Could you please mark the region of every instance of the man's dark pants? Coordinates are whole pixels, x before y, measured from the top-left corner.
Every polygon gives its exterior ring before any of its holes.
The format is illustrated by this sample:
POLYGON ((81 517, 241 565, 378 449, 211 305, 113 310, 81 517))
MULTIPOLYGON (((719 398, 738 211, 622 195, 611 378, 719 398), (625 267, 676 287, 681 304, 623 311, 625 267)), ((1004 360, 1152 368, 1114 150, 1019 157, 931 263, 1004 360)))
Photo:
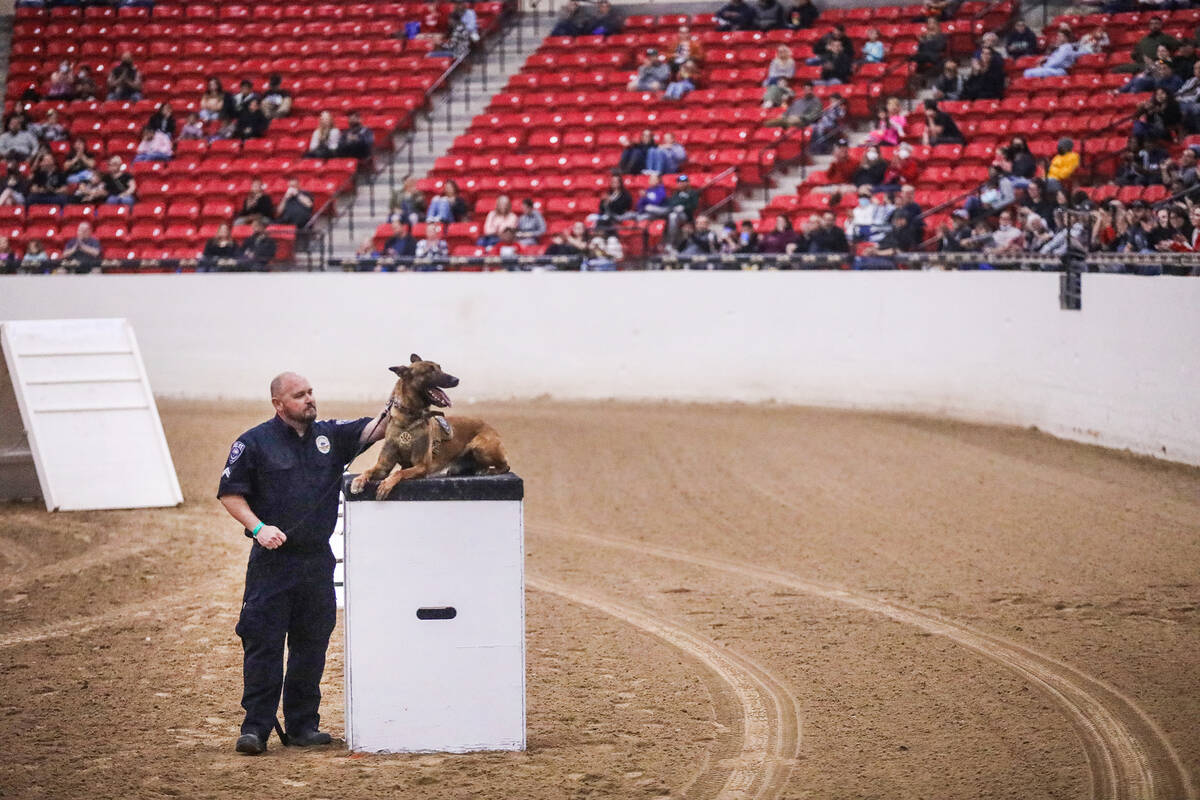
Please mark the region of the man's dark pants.
POLYGON ((244 645, 244 689, 242 705, 247 713, 240 732, 257 734, 265 741, 270 736, 282 692, 285 729, 291 733, 319 730, 320 682, 324 667, 328 642, 336 621, 336 603, 333 582, 334 557, 327 547, 323 553, 305 554, 266 551, 259 553, 257 547, 248 564, 243 606, 236 630, 244 645), (285 640, 288 648, 286 678, 283 667, 285 640))

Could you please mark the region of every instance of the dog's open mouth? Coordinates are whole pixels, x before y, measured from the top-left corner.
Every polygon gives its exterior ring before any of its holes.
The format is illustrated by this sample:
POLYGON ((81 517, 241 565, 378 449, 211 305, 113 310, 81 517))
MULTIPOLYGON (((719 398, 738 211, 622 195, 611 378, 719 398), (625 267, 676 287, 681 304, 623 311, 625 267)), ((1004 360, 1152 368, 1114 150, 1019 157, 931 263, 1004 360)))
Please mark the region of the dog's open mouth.
POLYGON ((427 400, 434 406, 446 408, 451 406, 451 402, 448 396, 442 389, 435 387, 426 387, 424 390, 427 400))

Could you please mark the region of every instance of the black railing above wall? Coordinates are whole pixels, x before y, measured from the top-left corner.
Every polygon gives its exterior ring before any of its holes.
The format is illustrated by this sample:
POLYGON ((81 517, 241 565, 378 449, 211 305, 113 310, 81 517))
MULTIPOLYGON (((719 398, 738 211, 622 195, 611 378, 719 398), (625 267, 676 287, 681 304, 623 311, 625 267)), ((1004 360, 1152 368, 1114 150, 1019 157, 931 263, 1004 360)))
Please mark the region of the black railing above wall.
MULTIPOLYGON (((432 258, 365 257, 330 259, 327 266, 338 271, 362 272, 578 271, 582 270, 613 271, 612 265, 597 265, 580 255, 564 256, 471 256, 432 258)), ((620 271, 692 270, 768 271, 773 270, 845 270, 853 268, 856 260, 848 254, 803 254, 773 254, 649 255, 622 261, 620 271)), ((285 272, 310 270, 301 264, 260 266, 231 259, 206 261, 199 259, 106 259, 99 262, 62 259, 39 263, 37 273, 97 274, 187 272, 285 272)), ((890 258, 895 268, 913 270, 1013 270, 1061 272, 1069 268, 1060 255, 959 252, 936 253, 914 252, 897 254, 890 258)), ((1083 271, 1200 276, 1200 252, 1142 254, 1126 253, 1086 253, 1083 271)))

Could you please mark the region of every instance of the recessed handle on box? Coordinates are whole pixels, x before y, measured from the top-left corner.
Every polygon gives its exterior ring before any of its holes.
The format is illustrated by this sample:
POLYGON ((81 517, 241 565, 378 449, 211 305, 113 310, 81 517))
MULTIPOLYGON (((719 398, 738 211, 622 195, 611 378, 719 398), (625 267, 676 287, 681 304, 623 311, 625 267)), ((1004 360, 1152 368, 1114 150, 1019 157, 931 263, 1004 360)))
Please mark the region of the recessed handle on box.
POLYGON ((419 620, 447 620, 454 619, 457 615, 457 611, 454 607, 448 606, 443 607, 423 607, 417 609, 416 615, 419 620))

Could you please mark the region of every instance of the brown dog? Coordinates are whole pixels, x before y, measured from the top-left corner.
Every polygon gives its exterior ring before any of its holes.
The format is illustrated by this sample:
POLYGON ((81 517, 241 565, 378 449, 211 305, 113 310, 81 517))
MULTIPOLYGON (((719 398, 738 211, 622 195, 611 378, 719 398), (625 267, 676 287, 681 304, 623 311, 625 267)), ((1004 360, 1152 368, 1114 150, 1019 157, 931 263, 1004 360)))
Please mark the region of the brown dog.
POLYGON ((443 389, 458 386, 459 379, 444 372, 438 364, 411 354, 409 365, 389 368, 398 376, 389 402, 388 423, 381 452, 375 466, 364 471, 353 480, 350 488, 351 494, 360 494, 368 481, 380 480, 376 493, 376 499, 385 499, 399 481, 442 474, 457 475, 500 474, 510 470, 498 433, 482 420, 465 417, 444 417, 429 407, 447 408, 452 404, 443 389))

